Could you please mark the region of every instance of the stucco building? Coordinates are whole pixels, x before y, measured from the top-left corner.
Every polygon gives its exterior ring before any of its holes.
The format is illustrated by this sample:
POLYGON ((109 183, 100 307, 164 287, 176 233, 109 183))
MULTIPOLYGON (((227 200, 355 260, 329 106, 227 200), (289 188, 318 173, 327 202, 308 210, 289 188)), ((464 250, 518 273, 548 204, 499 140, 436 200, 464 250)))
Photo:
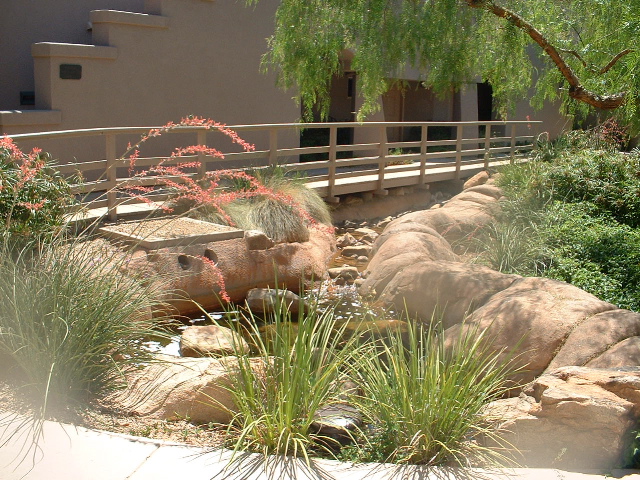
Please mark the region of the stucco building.
MULTIPOLYGON (((191 114, 215 119, 230 125, 296 122, 300 116, 300 109, 292 98, 294 92, 285 92, 276 87, 274 74, 261 72, 260 60, 267 47, 266 39, 272 32, 278 0, 262 0, 254 7, 245 7, 243 2, 223 0, 57 0, 6 0, 0 22, 0 132, 8 134, 98 127, 159 125, 191 114)), ((428 121, 489 120, 492 114, 489 90, 481 84, 471 83, 462 91, 440 100, 419 85, 418 76, 408 73, 407 79, 412 87, 405 92, 393 90, 381 99, 382 110, 369 120, 404 121, 428 121)), ((351 121, 358 105, 357 72, 347 72, 346 76, 334 79, 330 117, 339 121, 351 121)), ((546 121, 545 129, 556 132, 565 124, 553 106, 542 112, 531 112, 523 101, 516 117, 522 119, 527 115, 546 121)), ((63 144, 42 145, 63 161, 69 153, 63 144)), ((285 141, 295 146, 300 139, 293 135, 285 141)), ((406 132, 388 133, 396 137, 410 135, 406 132)), ((262 139, 248 139, 260 143, 262 139)))

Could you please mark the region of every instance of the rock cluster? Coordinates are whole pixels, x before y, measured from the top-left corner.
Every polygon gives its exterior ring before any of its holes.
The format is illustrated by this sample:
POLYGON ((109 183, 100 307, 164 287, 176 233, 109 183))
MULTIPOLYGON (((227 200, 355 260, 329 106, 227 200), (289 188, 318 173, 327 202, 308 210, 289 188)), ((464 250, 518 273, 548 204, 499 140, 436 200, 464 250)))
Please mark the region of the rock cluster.
POLYGON ((516 447, 528 451, 524 463, 538 466, 569 465, 573 468, 581 463, 603 469, 620 462, 619 454, 640 411, 640 398, 637 394, 638 374, 611 373, 608 369, 640 366, 640 314, 618 308, 566 283, 546 278, 527 278, 499 273, 484 266, 464 263, 452 246, 493 219, 492 215, 501 197, 500 189, 486 181, 486 175, 467 183, 470 187, 441 206, 405 215, 390 222, 374 244, 366 278, 360 287, 360 292, 396 309, 406 309, 410 316, 426 322, 441 318, 449 345, 464 331, 471 329, 483 330, 492 350, 515 359, 522 369, 512 379, 516 385, 526 386, 523 398, 505 400, 501 412, 506 430, 513 428, 507 439, 516 447), (603 386, 604 378, 615 378, 618 392, 625 390, 620 408, 611 406, 617 417, 608 410, 613 394, 603 386), (585 388, 583 383, 597 377, 601 390, 585 388), (523 415, 510 421, 510 407, 523 415), (593 436, 608 429, 615 432, 598 438, 593 436), (555 427, 564 432, 562 437, 547 439, 556 435, 555 427), (598 446, 604 450, 601 455, 591 454, 598 446), (559 455, 563 461, 554 462, 559 455))

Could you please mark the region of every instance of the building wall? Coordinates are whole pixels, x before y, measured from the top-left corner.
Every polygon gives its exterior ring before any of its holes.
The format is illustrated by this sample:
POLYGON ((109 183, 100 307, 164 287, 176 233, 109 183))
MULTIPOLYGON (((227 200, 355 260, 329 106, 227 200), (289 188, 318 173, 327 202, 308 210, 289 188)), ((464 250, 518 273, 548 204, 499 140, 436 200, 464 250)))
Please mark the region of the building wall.
MULTIPOLYGON (((156 126, 189 115, 203 116, 228 124, 278 123, 293 122, 299 118, 299 110, 292 98, 292 93, 276 88, 274 75, 260 73, 261 56, 267 50, 266 39, 272 32, 277 0, 260 1, 255 8, 246 8, 243 2, 199 0, 153 0, 145 6, 160 17, 140 17, 121 15, 110 12, 89 12, 83 8, 84 17, 77 11, 66 20, 71 23, 80 21, 84 28, 90 19, 93 27, 91 42, 81 45, 38 43, 30 46, 34 64, 35 111, 25 115, 7 113, 0 116, 0 130, 7 133, 117 126, 156 126), (59 73, 61 64, 82 65, 82 79, 61 79, 59 73), (58 112, 59 123, 36 124, 42 115, 41 111, 58 112)), ((91 144, 62 148, 50 143, 44 146, 64 163, 73 155, 77 161, 84 158, 77 150, 87 151, 87 158, 96 156, 93 151, 103 146, 91 144)), ((281 146, 297 146, 297 136, 293 134, 279 140, 281 146)), ((33 13, 48 0, 30 2, 32 16, 39 18, 43 13, 33 13)), ((257 135, 248 139, 264 147, 268 140, 257 135)), ((81 36, 77 30, 68 36, 62 40, 81 36)), ((108 6, 127 6, 121 1, 108 6)), ((140 7, 140 2, 130 2, 133 6, 140 7)))
POLYGON ((89 11, 96 9, 109 9, 142 12, 144 1, 140 0, 3 0, 0 21, 0 110, 30 109, 31 107, 20 105, 20 91, 34 91, 33 63, 31 59, 31 44, 39 42, 91 43, 91 33, 88 29, 89 11))

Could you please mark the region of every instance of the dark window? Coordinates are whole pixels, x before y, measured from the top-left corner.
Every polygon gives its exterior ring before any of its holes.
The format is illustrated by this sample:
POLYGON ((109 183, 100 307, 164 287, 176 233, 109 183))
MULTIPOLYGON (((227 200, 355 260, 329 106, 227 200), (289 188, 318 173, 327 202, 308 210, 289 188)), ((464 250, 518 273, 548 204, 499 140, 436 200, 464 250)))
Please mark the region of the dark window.
POLYGON ((34 91, 21 91, 20 94, 20 105, 23 106, 30 106, 35 105, 35 96, 34 91))
POLYGON ((61 79, 82 79, 82 66, 75 64, 60 64, 60 70, 59 74, 61 79))

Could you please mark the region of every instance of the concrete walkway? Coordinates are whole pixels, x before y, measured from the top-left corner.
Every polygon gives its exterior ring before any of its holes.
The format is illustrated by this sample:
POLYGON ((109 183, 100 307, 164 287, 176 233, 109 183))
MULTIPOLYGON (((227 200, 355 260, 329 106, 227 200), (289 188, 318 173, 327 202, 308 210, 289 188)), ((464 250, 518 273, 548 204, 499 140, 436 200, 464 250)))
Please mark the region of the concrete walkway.
POLYGON ((244 480, 273 479, 320 480, 381 480, 385 479, 430 480, 468 480, 472 479, 503 480, 596 480, 608 478, 624 478, 628 480, 640 480, 640 471, 623 471, 574 473, 551 469, 500 469, 496 470, 429 468, 412 466, 404 467, 376 464, 355 465, 326 460, 314 460, 309 467, 303 461, 271 457, 266 461, 256 454, 240 455, 231 464, 232 453, 225 450, 210 451, 206 449, 93 430, 50 422, 44 422, 41 442, 37 448, 32 447, 30 426, 20 428, 21 417, 0 412, 0 480, 157 480, 172 479, 200 480, 219 479, 244 480))

